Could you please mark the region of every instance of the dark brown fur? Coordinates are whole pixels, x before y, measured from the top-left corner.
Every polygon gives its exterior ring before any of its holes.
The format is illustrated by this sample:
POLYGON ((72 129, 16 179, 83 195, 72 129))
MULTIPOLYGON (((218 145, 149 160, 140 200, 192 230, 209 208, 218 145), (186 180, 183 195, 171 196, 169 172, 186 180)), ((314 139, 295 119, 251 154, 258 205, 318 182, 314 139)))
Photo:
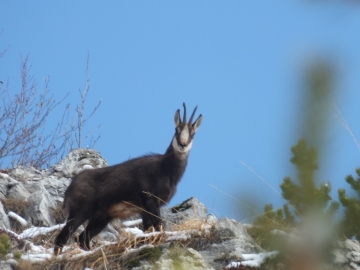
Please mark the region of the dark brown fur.
MULTIPOLYGON (((160 207, 171 199, 175 193, 177 185, 184 173, 187 163, 188 151, 183 152, 174 148, 173 140, 164 155, 158 154, 148 155, 132 159, 117 165, 91 170, 86 170, 73 177, 72 181, 65 193, 64 206, 68 212, 68 218, 66 224, 55 240, 54 254, 58 254, 72 233, 83 223, 88 220, 88 224, 85 230, 78 236, 81 249, 89 249, 91 239, 103 230, 110 221, 115 218, 125 218, 138 213, 142 216, 144 231, 152 227, 159 229, 160 221, 160 207)), ((180 148, 185 147, 191 143, 192 138, 202 119, 201 114, 195 122, 191 124, 195 109, 189 123, 186 123, 186 109, 184 103, 184 120, 180 121, 179 110, 175 114, 176 131, 174 137, 180 148), (180 134, 187 124, 190 135, 188 141, 181 141, 180 134)))

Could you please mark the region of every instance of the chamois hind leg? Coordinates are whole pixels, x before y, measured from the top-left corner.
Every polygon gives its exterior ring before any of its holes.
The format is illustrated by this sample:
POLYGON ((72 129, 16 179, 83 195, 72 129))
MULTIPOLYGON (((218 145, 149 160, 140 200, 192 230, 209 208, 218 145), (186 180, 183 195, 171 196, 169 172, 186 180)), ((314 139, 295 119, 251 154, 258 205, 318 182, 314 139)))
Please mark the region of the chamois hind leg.
POLYGON ((81 249, 86 250, 90 250, 90 243, 91 239, 102 231, 112 219, 110 216, 103 217, 95 216, 90 219, 88 224, 85 230, 80 234, 79 239, 79 244, 81 249))
POLYGON ((142 199, 144 207, 144 211, 141 212, 141 214, 143 222, 144 231, 148 230, 152 225, 156 230, 160 230, 160 220, 161 222, 160 215, 160 207, 157 199, 146 194, 145 193, 143 197, 142 195, 142 199))
POLYGON ((72 213, 70 213, 66 223, 62 230, 61 231, 57 236, 55 239, 54 244, 55 244, 54 249, 54 254, 57 255, 61 253, 63 247, 66 243, 71 234, 83 223, 87 220, 86 216, 82 215, 75 215, 72 213))

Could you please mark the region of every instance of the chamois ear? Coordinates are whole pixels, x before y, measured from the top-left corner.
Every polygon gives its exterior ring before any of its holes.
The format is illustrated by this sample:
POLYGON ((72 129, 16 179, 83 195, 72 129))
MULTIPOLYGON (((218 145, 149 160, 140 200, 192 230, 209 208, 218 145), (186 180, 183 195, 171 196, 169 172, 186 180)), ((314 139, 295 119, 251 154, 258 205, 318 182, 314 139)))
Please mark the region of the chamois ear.
POLYGON ((192 128, 193 126, 195 133, 196 131, 199 127, 202 121, 202 117, 203 118, 201 114, 200 114, 196 121, 192 124, 192 128))
POLYGON ((175 125, 178 126, 181 124, 180 113, 180 109, 178 109, 175 114, 174 121, 175 121, 175 125))

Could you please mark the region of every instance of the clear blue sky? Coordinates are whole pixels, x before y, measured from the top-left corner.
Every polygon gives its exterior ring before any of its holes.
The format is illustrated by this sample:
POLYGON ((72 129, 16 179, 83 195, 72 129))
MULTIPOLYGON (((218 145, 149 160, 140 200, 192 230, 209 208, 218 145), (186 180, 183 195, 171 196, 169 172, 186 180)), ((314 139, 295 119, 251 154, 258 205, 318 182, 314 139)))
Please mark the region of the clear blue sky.
MULTIPOLYGON (((69 100, 73 108, 79 100, 78 89, 84 87, 87 54, 90 53, 90 91, 86 105, 88 113, 102 98, 102 105, 86 127, 89 131, 101 123, 101 138, 95 147, 111 165, 150 152, 164 153, 174 134, 174 113, 185 101, 191 111, 196 104, 205 118, 196 135, 186 173, 178 187, 178 192, 172 200, 171 205, 193 196, 199 197, 217 217, 226 216, 243 220, 252 215, 237 208, 236 201, 211 186, 212 185, 246 203, 250 200, 257 201, 260 208, 269 201, 280 207, 282 200, 278 195, 238 160, 243 161, 280 192, 279 185, 285 176, 295 174, 290 162, 290 147, 298 141, 301 128, 298 120, 304 112, 301 106, 301 70, 314 56, 329 58, 336 64, 338 93, 334 100, 356 138, 360 141, 360 3, 355 1, 264 1, 244 0, 240 1, 108 1, 100 4, 93 1, 2 1, 0 20, 0 50, 7 49, 5 56, 0 61, 0 79, 8 84, 12 93, 20 90, 20 58, 28 54, 33 74, 41 91, 44 78, 50 76, 50 87, 58 100, 69 91, 69 100)), ((329 127, 323 139, 327 146, 326 157, 319 163, 321 180, 333 182, 333 198, 337 198, 337 189, 346 186, 344 178, 347 174, 354 174, 356 167, 360 166, 360 152, 350 135, 334 116, 330 114, 329 127)), ((52 122, 58 121, 61 114, 53 114, 52 122)))

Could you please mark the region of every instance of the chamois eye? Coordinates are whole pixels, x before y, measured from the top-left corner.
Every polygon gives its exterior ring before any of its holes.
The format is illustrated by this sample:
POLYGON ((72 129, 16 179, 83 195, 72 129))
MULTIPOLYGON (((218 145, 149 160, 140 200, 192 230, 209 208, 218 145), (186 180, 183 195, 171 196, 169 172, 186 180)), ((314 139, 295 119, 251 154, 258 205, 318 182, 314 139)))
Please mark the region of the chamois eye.
POLYGON ((193 139, 195 135, 195 133, 191 134, 191 139, 193 139))

